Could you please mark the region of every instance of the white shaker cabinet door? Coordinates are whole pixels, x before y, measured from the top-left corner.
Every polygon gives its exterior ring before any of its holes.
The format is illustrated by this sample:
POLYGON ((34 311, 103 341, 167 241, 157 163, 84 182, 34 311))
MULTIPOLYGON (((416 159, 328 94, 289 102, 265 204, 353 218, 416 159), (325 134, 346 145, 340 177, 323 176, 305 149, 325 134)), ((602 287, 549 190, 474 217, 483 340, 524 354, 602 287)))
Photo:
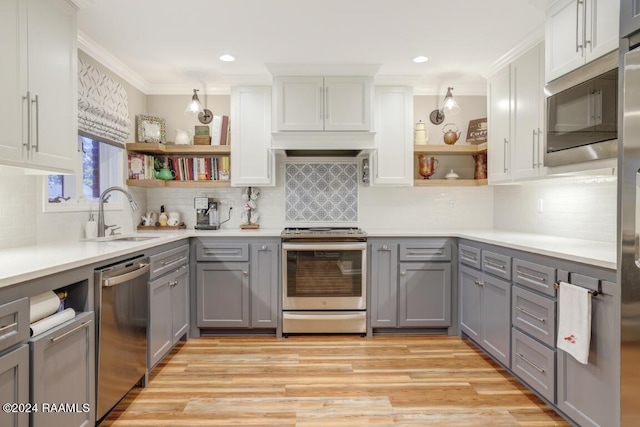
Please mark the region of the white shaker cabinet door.
POLYGON ((293 76, 295 77, 278 77, 274 79, 275 93, 276 125, 277 131, 324 131, 324 89, 322 77, 293 76))
POLYGON ((584 0, 557 1, 547 12, 545 23, 546 28, 545 41, 545 81, 549 82, 579 67, 585 63, 583 48, 583 39, 585 30, 584 9, 584 0))
POLYGON ((271 86, 250 86, 246 87, 233 87, 231 94, 231 186, 271 186, 275 184, 274 174, 275 162, 274 157, 270 150, 271 136, 271 86))
POLYGON ((78 167, 77 110, 77 11, 67 0, 28 0, 28 33, 29 51, 28 55, 30 103, 31 115, 31 163, 50 170, 71 171, 78 167))
POLYGON ((620 0, 587 0, 586 19, 587 26, 590 30, 587 37, 586 56, 586 61, 589 62, 614 50, 619 47, 619 38, 620 0))
POLYGON ((329 131, 369 131, 371 127, 372 105, 372 87, 373 79, 369 77, 324 77, 324 95, 325 111, 324 130, 329 131))
POLYGON ((26 126, 27 103, 22 98, 27 92, 27 77, 26 14, 26 2, 19 0, 3 0, 0 4, 0 59, 0 129, 0 159, 4 163, 10 163, 21 162, 23 158, 23 148, 26 156, 26 126))
POLYGON ((510 154, 512 149, 511 144, 510 124, 511 110, 510 71, 510 66, 507 66, 488 79, 488 157, 487 163, 489 184, 510 181, 510 154))
POLYGON ((375 92, 375 141, 376 149, 373 155, 373 170, 372 185, 380 185, 412 186, 413 182, 413 131, 412 127, 413 113, 413 95, 411 87, 393 87, 376 87, 375 92))

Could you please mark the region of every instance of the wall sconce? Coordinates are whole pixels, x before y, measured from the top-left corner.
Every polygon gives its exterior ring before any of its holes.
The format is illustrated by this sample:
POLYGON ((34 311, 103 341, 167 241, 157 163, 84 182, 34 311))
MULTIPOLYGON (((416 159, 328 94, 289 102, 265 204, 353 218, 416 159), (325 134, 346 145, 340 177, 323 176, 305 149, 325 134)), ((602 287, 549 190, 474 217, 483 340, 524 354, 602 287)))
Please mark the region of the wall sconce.
POLYGON ((191 100, 187 106, 185 110, 185 115, 196 115, 201 123, 205 124, 209 124, 212 120, 213 116, 211 111, 203 108, 199 100, 197 93, 198 89, 194 89, 194 93, 191 100))
POLYGON ((434 124, 439 125, 444 121, 445 117, 445 112, 450 114, 454 114, 459 113, 460 109, 452 94, 453 87, 448 87, 446 95, 443 101, 442 108, 434 110, 430 114, 430 121, 434 124))

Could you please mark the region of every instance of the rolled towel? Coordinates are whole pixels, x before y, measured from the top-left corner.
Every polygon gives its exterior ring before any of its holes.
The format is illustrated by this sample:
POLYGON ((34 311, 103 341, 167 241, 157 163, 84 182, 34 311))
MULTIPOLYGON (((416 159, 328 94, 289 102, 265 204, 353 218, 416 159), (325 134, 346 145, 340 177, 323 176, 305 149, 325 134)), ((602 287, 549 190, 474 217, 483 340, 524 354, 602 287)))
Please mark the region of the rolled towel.
POLYGON ((75 311, 71 308, 66 309, 31 324, 30 327, 30 334, 32 337, 38 335, 63 323, 74 318, 75 316, 75 311))

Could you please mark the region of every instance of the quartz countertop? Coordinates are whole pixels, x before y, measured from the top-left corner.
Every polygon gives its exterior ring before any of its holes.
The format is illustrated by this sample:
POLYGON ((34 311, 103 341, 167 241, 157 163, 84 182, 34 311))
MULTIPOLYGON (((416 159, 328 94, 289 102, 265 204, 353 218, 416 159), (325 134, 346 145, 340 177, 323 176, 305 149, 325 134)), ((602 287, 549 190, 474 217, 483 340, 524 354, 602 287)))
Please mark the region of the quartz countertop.
MULTIPOLYGON (((253 230, 225 229, 212 231, 191 229, 175 231, 152 231, 135 233, 136 235, 155 236, 157 238, 141 241, 93 241, 82 240, 52 244, 27 246, 0 250, 0 288, 76 268, 105 261, 113 258, 191 237, 279 237, 283 229, 261 229, 253 230)), ((368 229, 364 230, 371 237, 457 237, 579 262, 615 270, 617 265, 615 244, 553 236, 493 230, 438 230, 426 231, 387 229, 368 229)))

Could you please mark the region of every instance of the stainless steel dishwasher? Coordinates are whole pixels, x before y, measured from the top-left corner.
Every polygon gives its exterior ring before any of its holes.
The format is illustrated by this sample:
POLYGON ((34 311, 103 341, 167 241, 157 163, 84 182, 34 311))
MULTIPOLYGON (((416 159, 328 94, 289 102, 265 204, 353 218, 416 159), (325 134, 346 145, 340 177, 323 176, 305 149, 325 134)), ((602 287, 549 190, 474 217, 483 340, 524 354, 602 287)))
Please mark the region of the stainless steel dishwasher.
POLYGON ((95 270, 97 326, 97 394, 96 399, 97 403, 96 420, 100 420, 142 379, 146 384, 148 298, 149 262, 148 258, 137 258, 95 270))

